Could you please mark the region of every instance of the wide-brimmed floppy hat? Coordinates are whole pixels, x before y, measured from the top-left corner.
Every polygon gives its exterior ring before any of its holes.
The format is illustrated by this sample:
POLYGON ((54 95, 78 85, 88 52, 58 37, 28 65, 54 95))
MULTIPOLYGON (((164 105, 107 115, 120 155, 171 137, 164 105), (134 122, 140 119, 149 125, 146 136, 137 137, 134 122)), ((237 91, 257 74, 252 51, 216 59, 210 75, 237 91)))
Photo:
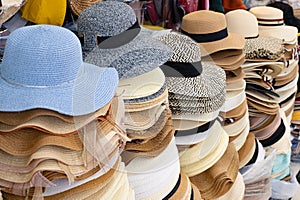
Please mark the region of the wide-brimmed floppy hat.
POLYGON ((120 79, 134 77, 150 71, 166 62, 171 55, 171 50, 165 45, 151 37, 141 33, 141 29, 139 25, 133 9, 127 4, 115 1, 104 1, 92 5, 80 13, 78 20, 78 35, 82 38, 83 44, 82 43, 85 62, 91 63, 101 67, 107 66, 116 68, 119 74, 120 79))
POLYGON ((219 109, 223 104, 225 100, 225 89, 226 85, 225 83, 226 77, 223 69, 215 65, 201 62, 201 54, 200 49, 197 43, 187 36, 175 33, 169 33, 156 38, 167 45, 172 49, 173 53, 170 59, 164 65, 160 66, 166 77, 166 84, 168 88, 170 102, 181 102, 182 104, 177 104, 182 106, 184 111, 184 99, 185 100, 194 102, 195 107, 197 106, 197 111, 200 113, 208 113, 219 109))
POLYGON ((77 37, 70 31, 61 27, 49 25, 35 25, 20 28, 11 33, 7 41, 5 52, 0 68, 0 88, 4 95, 1 97, 0 110, 4 112, 9 112, 22 111, 37 108, 43 108, 53 110, 63 114, 76 116, 91 113, 97 110, 108 103, 114 96, 118 83, 118 75, 115 69, 109 68, 100 68, 94 65, 86 63, 82 61, 82 53, 80 43, 77 37))
POLYGON ((1 0, 1 2, 0 9, 1 7, 0 14, 0 25, 1 25, 9 19, 15 14, 17 13, 22 6, 27 1, 25 0, 1 0))
POLYGON ((225 16, 224 14, 218 12, 207 10, 199 10, 201 11, 196 11, 188 14, 183 17, 181 27, 181 32, 189 36, 197 42, 201 48, 201 55, 204 56, 223 50, 228 49, 243 49, 245 42, 242 36, 228 31, 225 16))
POLYGON ((225 14, 227 23, 227 27, 229 31, 234 33, 239 34, 245 37, 245 44, 244 51, 246 55, 246 60, 265 59, 269 59, 271 60, 279 58, 283 53, 283 49, 282 40, 275 38, 271 37, 267 37, 259 35, 258 27, 258 23, 255 15, 245 10, 235 10, 229 12, 225 14), (247 23, 243 22, 247 21, 247 23))

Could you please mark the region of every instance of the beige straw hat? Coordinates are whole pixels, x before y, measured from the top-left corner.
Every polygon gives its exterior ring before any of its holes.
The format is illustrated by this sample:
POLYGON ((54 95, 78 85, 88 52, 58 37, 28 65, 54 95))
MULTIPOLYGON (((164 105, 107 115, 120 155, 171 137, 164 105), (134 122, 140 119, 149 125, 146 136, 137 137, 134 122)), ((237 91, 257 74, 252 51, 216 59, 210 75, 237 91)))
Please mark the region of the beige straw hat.
POLYGON ((197 42, 201 48, 201 55, 204 56, 223 50, 230 49, 243 49, 245 42, 244 38, 242 36, 228 31, 225 16, 223 13, 207 10, 200 10, 188 14, 183 17, 181 27, 181 32, 189 36, 197 42))

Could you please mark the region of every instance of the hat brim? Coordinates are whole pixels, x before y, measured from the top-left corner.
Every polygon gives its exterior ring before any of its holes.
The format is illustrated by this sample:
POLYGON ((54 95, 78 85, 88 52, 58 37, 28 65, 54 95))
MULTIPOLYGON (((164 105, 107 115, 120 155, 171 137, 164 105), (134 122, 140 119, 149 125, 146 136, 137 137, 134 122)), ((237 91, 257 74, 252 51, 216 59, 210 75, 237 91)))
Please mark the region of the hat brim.
MULTIPOLYGON (((148 72, 158 67, 163 64, 171 57, 172 53, 171 49, 166 45, 151 37, 146 37, 139 33, 133 40, 128 43, 117 48, 105 49, 95 47, 91 52, 85 53, 84 60, 86 62, 94 64, 100 67, 107 67, 105 66, 114 67, 118 71, 120 79, 132 78, 143 74, 148 72)), ((108 40, 114 37, 107 39, 108 40)))
POLYGON ((228 49, 243 49, 245 44, 245 40, 243 36, 239 35, 234 33, 228 32, 228 36, 226 38, 219 40, 211 42, 202 43, 198 43, 201 49, 201 56, 206 56, 213 53, 223 50, 228 49))
POLYGON ((297 38, 298 30, 296 27, 292 26, 285 25, 283 26, 259 26, 259 35, 263 36, 272 37, 285 40, 282 42, 285 44, 294 44, 297 42, 297 38))
POLYGON ((36 108, 43 108, 53 110, 63 114, 75 116, 88 114, 94 112, 108 103, 114 96, 118 83, 118 75, 115 70, 108 68, 100 68, 94 65, 86 63, 83 63, 82 69, 83 67, 82 73, 78 75, 77 79, 73 82, 57 86, 51 87, 44 86, 38 87, 34 87, 23 85, 15 84, 8 82, 2 78, 0 78, 0 89, 3 95, 1 96, 0 109, 3 112, 14 112, 23 111, 36 108))
POLYGON ((5 3, 8 3, 8 5, 5 5, 3 1, 4 6, 3 4, 2 6, 2 11, 0 13, 0 25, 2 25, 4 23, 19 11, 22 6, 23 5, 24 5, 27 0, 17 0, 19 1, 10 2, 6 1, 5 3))
POLYGON ((244 49, 246 61, 263 61, 261 62, 268 61, 276 61, 281 59, 281 55, 283 55, 283 44, 282 40, 276 38, 270 37, 260 36, 256 38, 246 39, 245 42, 245 47, 244 49))

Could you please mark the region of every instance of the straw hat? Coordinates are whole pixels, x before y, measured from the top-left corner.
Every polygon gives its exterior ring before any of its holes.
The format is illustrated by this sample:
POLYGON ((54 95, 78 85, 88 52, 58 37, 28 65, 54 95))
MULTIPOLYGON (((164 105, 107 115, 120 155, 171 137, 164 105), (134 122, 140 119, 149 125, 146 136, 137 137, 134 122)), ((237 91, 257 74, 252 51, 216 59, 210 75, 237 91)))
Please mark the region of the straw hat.
POLYGON ((115 1, 102 1, 94 4, 81 12, 78 18, 78 33, 79 37, 83 37, 83 50, 85 62, 91 63, 101 67, 109 66, 117 69, 120 79, 131 78, 145 73, 150 71, 166 62, 171 55, 171 50, 165 45, 154 39, 150 36, 142 35, 134 10, 128 5, 124 3, 115 1))
POLYGON ((228 145, 229 139, 228 134, 222 129, 218 131, 222 133, 217 135, 220 135, 217 139, 213 137, 218 133, 215 132, 211 133, 210 138, 209 140, 205 140, 201 143, 190 148, 182 152, 180 152, 180 162, 181 168, 190 178, 190 176, 194 176, 210 168, 211 167, 221 158, 225 151, 228 145), (202 148, 201 148, 205 143, 205 146, 209 147, 208 149, 202 148), (199 157, 200 154, 199 151, 202 151, 203 156, 199 157))
POLYGON ((261 72, 267 73, 269 75, 274 78, 283 71, 284 67, 284 63, 282 62, 246 62, 241 66, 244 71, 245 71, 246 75, 248 71, 252 71, 261 70, 261 72))
POLYGON ((278 8, 269 6, 258 6, 251 8, 249 11, 256 16, 258 22, 260 35, 276 37, 275 38, 283 39, 285 44, 293 44, 297 43, 297 35, 298 31, 297 27, 285 25, 284 22, 284 15, 283 11, 278 8))
POLYGON ((135 192, 135 197, 138 199, 150 198, 155 199, 161 199, 167 195, 172 189, 176 184, 178 180, 178 176, 180 172, 180 168, 177 150, 174 137, 167 147, 161 154, 156 157, 152 158, 145 158, 139 157, 132 160, 126 167, 126 172, 127 170, 130 185, 134 188, 135 192), (150 181, 155 184, 149 184, 149 180, 150 181))
POLYGON ((169 109, 165 109, 159 117, 157 121, 154 125, 147 129, 143 130, 139 130, 127 129, 126 131, 129 138, 133 140, 134 139, 150 139, 155 137, 164 127, 166 123, 171 112, 169 109))
MULTIPOLYGON (((170 95, 171 93, 169 100, 172 101, 172 97, 178 101, 183 100, 182 96, 186 96, 189 101, 189 96, 199 101, 197 102, 202 104, 201 110, 198 110, 199 113, 208 113, 218 109, 224 104, 225 90, 225 74, 223 70, 213 64, 201 63, 201 54, 199 46, 190 38, 184 35, 170 33, 157 37, 157 39, 167 45, 172 49, 173 53, 169 61, 160 67, 163 71, 166 77, 166 82, 170 95), (194 88, 199 88, 198 90, 194 90, 194 88)), ((172 111, 172 107, 170 103, 170 107, 172 111)))
MULTIPOLYGON (((122 95, 124 99, 135 99, 136 102, 138 102, 140 98, 147 97, 156 93, 162 88, 165 83, 165 77, 163 72, 160 68, 156 68, 156 69, 138 76, 132 78, 128 78, 120 80, 119 83, 117 90, 117 93, 122 95)), ((128 103, 133 101, 126 101, 128 103)))
POLYGON ((84 121, 89 118, 96 119, 98 116, 105 115, 108 110, 110 105, 112 105, 110 101, 108 104, 99 109, 99 110, 89 114, 80 116, 74 116, 66 115, 56 112, 52 110, 44 109, 32 109, 24 111, 18 112, 0 112, 0 122, 4 124, 11 125, 18 125, 23 124, 31 120, 40 116, 49 116, 57 118, 63 121, 63 122, 72 123, 79 121, 84 121))
POLYGON ((246 140, 243 146, 240 148, 238 152, 239 156, 239 168, 241 168, 245 166, 252 158, 255 152, 256 148, 255 140, 255 136, 254 134, 250 132, 248 135, 246 140))
POLYGON ((283 49, 282 40, 276 38, 268 37, 264 37, 259 34, 258 27, 258 23, 256 17, 251 13, 245 10, 238 9, 240 10, 234 10, 229 12, 225 14, 228 28, 228 31, 235 32, 233 33, 239 34, 245 37, 245 44, 244 51, 246 54, 246 60, 270 59, 271 60, 280 58, 281 55, 283 55, 283 49), (247 23, 243 22, 247 21, 247 23))
POLYGON ((211 167, 205 171, 196 175, 190 177, 191 182, 197 186, 200 191, 202 197, 206 199, 214 199, 223 195, 227 193, 230 189, 234 183, 237 177, 238 173, 238 169, 239 163, 238 154, 233 144, 229 143, 227 148, 222 157, 211 167))
POLYGON ((10 95, 1 97, 0 110, 4 112, 14 112, 37 108, 51 109, 63 114, 76 116, 91 113, 106 105, 113 97, 118 83, 118 76, 115 69, 106 68, 102 68, 83 62, 80 43, 78 39, 71 31, 61 27, 49 25, 34 25, 20 28, 11 33, 7 41, 5 53, 0 68, 1 72, 0 87, 3 92, 10 95), (19 101, 20 98, 27 101, 19 101), (21 52, 17 49, 24 49, 21 52))
POLYGON ((243 50, 233 50, 229 49, 231 50, 225 50, 219 51, 204 57, 202 57, 203 62, 208 62, 217 65, 225 70, 233 70, 239 68, 244 61, 245 61, 245 55, 243 52, 243 50))
POLYGON ((19 9, 25 4, 26 0, 1 0, 1 4, 0 21, 0 25, 1 25, 9 19, 18 12, 19 9))
POLYGON ((103 1, 101 0, 68 0, 68 5, 72 11, 72 12, 78 16, 83 10, 98 2, 103 1))
POLYGON ((220 197, 215 199, 216 200, 226 200, 230 199, 239 200, 243 200, 244 198, 245 188, 245 184, 243 180, 243 176, 238 171, 238 174, 234 183, 230 189, 227 193, 220 197))
POLYGON ((245 42, 243 37, 234 33, 229 32, 227 29, 226 19, 224 14, 218 12, 207 10, 202 10, 194 12, 188 14, 183 17, 181 27, 181 32, 189 36, 197 42, 201 48, 201 55, 204 56, 223 50, 228 49, 243 49, 245 42))
MULTIPOLYGON (((200 145, 200 143, 202 143, 201 147, 209 152, 209 148, 203 147, 210 142, 208 138, 213 135, 212 132, 218 132, 220 129, 220 123, 215 122, 216 120, 211 121, 213 122, 209 122, 204 125, 201 126, 196 128, 187 130, 175 131, 175 136, 176 144, 179 145, 191 145, 195 144, 196 145, 200 145)), ((212 147, 212 145, 209 146, 212 147)))

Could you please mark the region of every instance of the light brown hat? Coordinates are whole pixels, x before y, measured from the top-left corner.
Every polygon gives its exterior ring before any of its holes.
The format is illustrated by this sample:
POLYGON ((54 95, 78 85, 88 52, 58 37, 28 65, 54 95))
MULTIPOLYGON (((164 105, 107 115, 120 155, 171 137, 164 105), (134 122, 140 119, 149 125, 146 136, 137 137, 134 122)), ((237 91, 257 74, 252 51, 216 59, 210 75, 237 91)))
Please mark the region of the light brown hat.
POLYGON ((251 159, 252 158, 255 151, 256 146, 255 143, 255 136, 254 134, 250 132, 248 135, 246 140, 243 146, 238 150, 239 158, 239 168, 241 168, 245 166, 251 159))
POLYGON ((32 114, 33 118, 29 117, 27 118, 25 114, 21 114, 21 119, 16 121, 17 120, 7 120, 9 119, 4 120, 4 116, 6 116, 17 119, 18 115, 17 113, 13 114, 11 113, 7 115, 2 113, 3 120, 1 120, 11 124, 12 123, 16 124, 16 122, 24 122, 16 125, 9 125, 5 123, 0 122, 0 132, 9 134, 13 132, 28 128, 35 129, 48 133, 56 135, 64 135, 74 133, 79 129, 97 119, 98 117, 105 116, 109 110, 111 104, 107 104, 107 105, 100 109, 94 113, 89 115, 74 117, 71 123, 64 121, 70 121, 72 117, 68 117, 62 116, 58 117, 58 114, 51 113, 47 111, 44 113, 51 114, 49 115, 41 115, 35 111, 29 113, 32 114), (62 121, 62 118, 67 119, 62 121), (34 115, 38 115, 35 118, 34 115))
POLYGON ((44 116, 50 116, 55 117, 63 121, 68 123, 72 123, 84 121, 89 121, 88 119, 93 118, 91 119, 96 119, 98 116, 105 115, 109 108, 111 104, 111 102, 110 102, 97 111, 93 113, 85 115, 79 116, 72 116, 59 113, 53 110, 45 109, 34 109, 18 112, 0 112, 0 122, 4 124, 11 125, 20 125, 25 123, 37 117, 44 116))
POLYGON ((126 131, 129 138, 133 140, 136 139, 144 140, 148 140, 153 138, 157 136, 157 135, 164 127, 169 117, 169 113, 171 113, 172 112, 168 109, 165 109, 160 116, 155 124, 151 127, 145 130, 139 130, 127 129, 126 131))
POLYGON ((238 158, 238 154, 233 144, 229 143, 227 148, 221 159, 211 167, 205 171, 201 173, 194 176, 190 177, 191 182, 197 186, 200 191, 202 197, 206 199, 213 199, 221 196, 227 193, 230 189, 234 183, 237 177, 238 173, 239 162, 238 158))
POLYGON ((218 12, 207 10, 200 10, 188 14, 183 17, 181 27, 181 32, 189 36, 196 41, 200 45, 201 49, 201 55, 206 56, 215 52, 228 49, 243 49, 245 42, 243 36, 232 33, 227 31, 227 26, 225 16, 224 14, 218 12))
POLYGON ((98 2, 99 2, 103 0, 68 0, 68 5, 74 14, 78 16, 83 10, 98 2))
POLYGON ((242 50, 224 50, 212 54, 208 56, 206 56, 202 58, 203 62, 208 62, 213 63, 218 66, 224 69, 225 70, 233 70, 238 68, 242 65, 245 60, 245 55, 242 50))

